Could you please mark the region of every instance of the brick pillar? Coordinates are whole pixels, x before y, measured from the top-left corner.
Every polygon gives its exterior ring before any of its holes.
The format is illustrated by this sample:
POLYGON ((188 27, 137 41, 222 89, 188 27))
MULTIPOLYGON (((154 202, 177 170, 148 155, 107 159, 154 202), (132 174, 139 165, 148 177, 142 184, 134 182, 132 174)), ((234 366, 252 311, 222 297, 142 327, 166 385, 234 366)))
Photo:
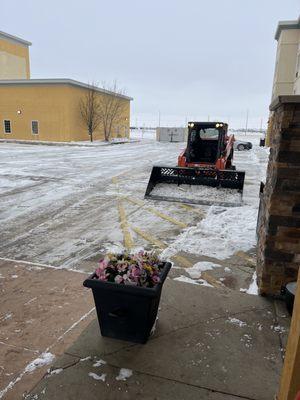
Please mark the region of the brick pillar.
POLYGON ((300 96, 280 96, 271 104, 270 109, 273 113, 270 156, 268 164, 266 185, 261 196, 260 208, 258 222, 258 238, 257 271, 259 290, 261 294, 279 294, 281 287, 290 281, 296 280, 300 262, 300 96))

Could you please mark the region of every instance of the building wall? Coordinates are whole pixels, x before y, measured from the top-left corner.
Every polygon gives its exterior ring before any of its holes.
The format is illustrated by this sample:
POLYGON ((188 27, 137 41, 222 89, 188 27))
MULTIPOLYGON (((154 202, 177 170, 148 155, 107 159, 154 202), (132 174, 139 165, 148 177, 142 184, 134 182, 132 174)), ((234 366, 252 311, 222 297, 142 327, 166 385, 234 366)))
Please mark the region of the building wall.
POLYGON ((48 85, 38 86, 34 85, 30 86, 6 85, 0 87, 0 138, 27 140, 40 140, 65 141, 69 140, 70 128, 67 102, 66 101, 69 89, 67 85, 63 86, 54 86, 48 85), (39 134, 34 136, 31 132, 31 120, 39 120, 39 134), (11 120, 12 134, 4 134, 4 119, 11 120), (22 114, 17 114, 19 109, 22 114))
MULTIPOLYGON (((69 102, 70 106, 69 110, 70 124, 70 134, 73 139, 72 140, 80 141, 83 140, 89 140, 89 137, 87 128, 84 124, 80 115, 79 106, 80 100, 85 98, 88 89, 72 86, 70 88, 70 93, 69 102)), ((115 125, 112 129, 112 137, 129 137, 130 131, 130 101, 123 99, 124 105, 122 115, 119 122, 118 120, 115 125)), ((103 127, 99 126, 93 134, 94 140, 104 140, 104 136, 103 127)), ((107 96, 107 95, 99 93, 98 92, 98 96, 107 96)))
MULTIPOLYGON (((74 87, 66 84, 56 85, 43 84, 45 85, 0 85, 0 139, 36 140, 45 141, 80 141, 89 140, 89 136, 80 116, 79 107, 79 101, 86 93, 86 89, 74 87), (12 134, 4 134, 4 120, 6 119, 11 120, 12 134), (31 120, 37 120, 39 124, 39 134, 32 134, 31 129, 31 120), (22 112, 19 115, 18 110, 22 112)), ((122 137, 129 136, 130 114, 130 100, 124 100, 125 105, 121 123, 122 129, 114 126, 112 138, 118 136, 118 131, 122 137)), ((94 140, 100 140, 104 139, 103 131, 100 127, 94 134, 94 140)))
POLYGON ((11 41, 6 39, 0 38, 0 79, 30 79, 29 51, 29 47, 25 45, 15 43, 11 41))
POLYGON ((300 38, 300 29, 288 29, 281 32, 278 42, 276 60, 272 96, 272 100, 280 95, 285 95, 294 94, 294 86, 297 78, 296 73, 298 52, 299 48, 300 38))
POLYGON ((258 243, 257 250, 257 272, 259 289, 261 294, 269 294, 278 295, 285 284, 296 280, 300 264, 300 140, 300 132, 298 127, 300 123, 300 96, 281 96, 270 105, 273 113, 271 140, 271 148, 268 166, 266 184, 260 197, 260 201, 257 230, 258 243))
POLYGON ((299 41, 297 55, 296 66, 295 77, 296 77, 294 85, 294 94, 300 94, 300 32, 299 34, 299 41))
MULTIPOLYGON (((283 28, 280 32, 279 37, 275 36, 278 41, 275 68, 271 101, 282 95, 295 95, 300 94, 300 29, 294 28, 283 28)), ((271 141, 271 137, 273 129, 273 113, 270 112, 265 144, 270 147, 271 141)))
POLYGON ((156 128, 156 139, 157 141, 166 142, 182 142, 186 141, 187 137, 187 130, 186 128, 178 127, 158 127, 160 128, 156 128))

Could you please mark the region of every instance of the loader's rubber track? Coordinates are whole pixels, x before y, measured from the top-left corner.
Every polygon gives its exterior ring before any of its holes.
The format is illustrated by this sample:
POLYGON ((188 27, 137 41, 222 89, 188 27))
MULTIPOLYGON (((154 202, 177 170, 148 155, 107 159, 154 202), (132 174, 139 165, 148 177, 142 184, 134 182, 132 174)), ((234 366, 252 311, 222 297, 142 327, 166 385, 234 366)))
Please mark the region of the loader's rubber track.
POLYGON ((215 204, 215 202, 208 200, 178 198, 172 197, 159 196, 151 194, 152 190, 158 183, 177 184, 178 186, 182 184, 195 185, 203 185, 218 188, 218 187, 236 189, 240 194, 240 202, 236 203, 226 202, 218 203, 218 205, 231 206, 240 206, 242 203, 242 197, 245 175, 245 171, 227 170, 218 170, 214 168, 192 168, 178 167, 154 166, 152 170, 144 198, 149 198, 159 200, 173 201, 196 204, 204 204, 208 205, 215 204))

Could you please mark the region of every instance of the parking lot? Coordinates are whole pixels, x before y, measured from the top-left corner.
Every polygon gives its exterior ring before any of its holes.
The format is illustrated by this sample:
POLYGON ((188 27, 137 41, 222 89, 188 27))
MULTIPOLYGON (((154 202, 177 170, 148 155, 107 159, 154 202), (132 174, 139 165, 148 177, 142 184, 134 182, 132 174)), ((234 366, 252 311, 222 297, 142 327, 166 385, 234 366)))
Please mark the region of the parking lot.
POLYGON ((95 316, 91 296, 81 287, 84 277, 95 269, 99 258, 108 251, 121 251, 124 247, 154 249, 173 262, 170 278, 180 282, 209 286, 222 291, 253 292, 253 276, 255 264, 255 231, 260 180, 264 178, 268 153, 256 145, 251 151, 235 152, 235 163, 238 168, 246 171, 243 206, 237 207, 205 206, 143 200, 152 165, 176 165, 178 152, 184 147, 184 143, 158 143, 148 137, 138 142, 107 146, 55 146, 0 143, 0 213, 1 223, 0 264, 2 301, 0 311, 1 320, 0 341, 4 364, 0 372, 0 398, 14 399, 17 393, 25 393, 43 374, 47 365, 28 375, 25 371, 33 357, 51 352, 57 357, 65 350, 95 316), (41 325, 43 331, 42 340, 36 334, 41 325))

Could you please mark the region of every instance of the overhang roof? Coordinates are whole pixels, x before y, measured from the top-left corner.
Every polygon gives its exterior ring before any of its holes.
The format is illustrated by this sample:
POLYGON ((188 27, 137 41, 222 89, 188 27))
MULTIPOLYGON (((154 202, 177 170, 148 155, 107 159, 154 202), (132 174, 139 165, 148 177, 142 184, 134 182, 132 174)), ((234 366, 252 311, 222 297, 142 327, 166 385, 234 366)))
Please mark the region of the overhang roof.
POLYGON ((275 39, 278 40, 280 36, 282 30, 293 29, 300 29, 300 17, 299 15, 298 20, 283 21, 279 21, 278 24, 275 34, 275 39))
POLYGON ((0 31, 0 39, 5 39, 12 42, 23 45, 24 46, 30 46, 33 44, 30 42, 13 35, 6 33, 2 31, 0 31))
MULTIPOLYGON (((60 78, 58 79, 24 79, 4 80, 0 80, 0 86, 20 86, 43 85, 69 85, 77 87, 86 88, 84 89, 94 88, 96 91, 107 94, 116 94, 112 92, 92 85, 91 85, 71 79, 60 78)), ((132 100, 134 99, 125 95, 119 94, 118 93, 118 97, 123 98, 127 100, 132 100)))

